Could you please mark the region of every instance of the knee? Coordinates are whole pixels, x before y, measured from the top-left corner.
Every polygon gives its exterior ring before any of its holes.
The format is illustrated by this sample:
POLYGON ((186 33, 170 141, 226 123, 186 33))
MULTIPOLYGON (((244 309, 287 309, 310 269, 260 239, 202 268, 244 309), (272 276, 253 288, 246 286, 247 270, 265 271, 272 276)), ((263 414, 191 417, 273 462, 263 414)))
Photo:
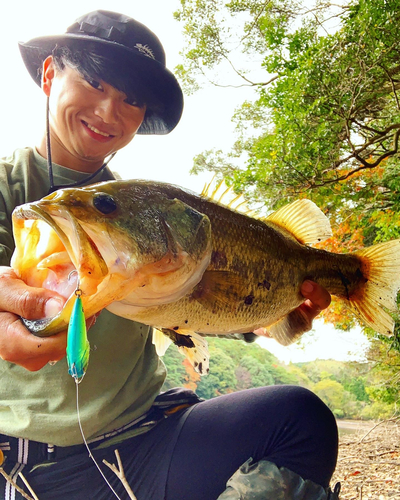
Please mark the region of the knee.
POLYGON ((307 442, 311 441, 320 446, 326 446, 327 451, 328 449, 336 450, 338 445, 338 433, 336 421, 332 412, 324 402, 315 394, 311 391, 307 389, 299 387, 288 389, 287 399, 288 411, 291 416, 290 420, 294 430, 307 442))
POLYGON ((337 427, 335 418, 333 414, 326 404, 315 394, 311 391, 305 388, 297 386, 275 386, 276 393, 275 396, 277 409, 288 427, 294 430, 300 430, 303 435, 310 434, 315 438, 326 439, 332 442, 337 441, 337 427))
POLYGON ((303 477, 311 479, 319 484, 327 485, 336 465, 338 446, 338 432, 335 418, 332 412, 322 400, 310 390, 296 386, 280 386, 279 395, 281 403, 278 411, 281 419, 281 424, 276 442, 279 443, 274 450, 267 454, 268 459, 297 472, 303 477))
POLYGON ((332 412, 324 402, 314 393, 310 390, 299 386, 279 386, 283 388, 282 396, 286 398, 286 404, 292 407, 296 412, 301 411, 321 416, 334 418, 332 412))

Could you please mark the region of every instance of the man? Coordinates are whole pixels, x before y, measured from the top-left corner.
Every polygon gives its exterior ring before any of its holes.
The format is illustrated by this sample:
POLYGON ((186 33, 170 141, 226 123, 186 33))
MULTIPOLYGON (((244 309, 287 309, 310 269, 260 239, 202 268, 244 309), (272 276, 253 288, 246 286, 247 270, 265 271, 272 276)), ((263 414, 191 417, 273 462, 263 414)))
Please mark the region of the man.
MULTIPOLYGON (((112 12, 96 11, 79 18, 64 35, 37 38, 20 45, 22 57, 32 78, 40 84, 48 102, 48 127, 37 147, 21 149, 0 163, 0 257, 0 349, 3 390, 0 412, 0 439, 6 458, 4 468, 12 480, 22 487, 18 474, 21 470, 40 499, 110 499, 113 494, 95 467, 84 446, 77 422, 75 385, 61 359, 65 356, 66 332, 47 338, 37 338, 25 329, 19 318, 35 319, 55 315, 63 306, 64 298, 55 292, 27 287, 8 266, 14 246, 10 218, 14 206, 40 198, 62 186, 84 184, 114 178, 104 161, 131 141, 136 133, 167 134, 176 126, 182 113, 183 99, 178 82, 166 68, 164 51, 157 37, 147 28, 133 19, 112 12)), ((114 450, 118 447, 128 481, 138 499, 213 500, 217 498, 333 498, 327 489, 337 457, 337 429, 331 412, 314 394, 297 387, 269 387, 246 391, 202 402, 190 391, 178 389, 159 395, 165 376, 165 369, 155 352, 149 327, 128 321, 104 310, 97 319, 89 318, 91 344, 96 346, 87 375, 80 387, 80 414, 83 429, 97 462, 114 461, 114 450), (225 493, 226 482, 236 473, 225 493), (238 497, 244 487, 245 497, 238 497)), ((330 302, 329 294, 316 284, 305 282, 301 291, 308 300, 301 307, 309 322, 330 302)), ((118 495, 123 495, 123 486, 106 468, 104 473, 118 495)), ((12 483, 3 481, 4 498, 19 498, 12 483)))

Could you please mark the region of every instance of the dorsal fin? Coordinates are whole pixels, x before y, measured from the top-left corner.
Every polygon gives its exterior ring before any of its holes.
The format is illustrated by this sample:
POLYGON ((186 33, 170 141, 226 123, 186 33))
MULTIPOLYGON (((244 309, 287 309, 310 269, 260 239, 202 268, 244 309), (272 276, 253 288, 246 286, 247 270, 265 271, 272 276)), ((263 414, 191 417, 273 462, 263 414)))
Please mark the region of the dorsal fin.
POLYGON ((257 217, 258 211, 250 208, 243 194, 238 194, 234 192, 233 188, 226 185, 225 180, 216 181, 214 176, 211 182, 205 185, 200 196, 204 198, 208 198, 216 203, 217 203, 238 212, 242 213, 251 217, 257 217))
POLYGON ((301 199, 288 204, 266 217, 261 219, 266 222, 272 223, 287 230, 302 244, 310 244, 320 242, 332 236, 332 232, 329 221, 323 213, 311 200, 305 199, 301 199))
POLYGON ((311 200, 305 199, 297 200, 279 209, 275 212, 266 217, 262 217, 258 211, 249 208, 247 201, 242 194, 236 194, 232 187, 228 187, 224 180, 216 181, 214 177, 209 184, 205 185, 200 196, 211 200, 219 204, 246 215, 267 222, 272 223, 288 231, 302 244, 311 244, 323 241, 332 236, 332 233, 329 221, 320 209, 311 200))

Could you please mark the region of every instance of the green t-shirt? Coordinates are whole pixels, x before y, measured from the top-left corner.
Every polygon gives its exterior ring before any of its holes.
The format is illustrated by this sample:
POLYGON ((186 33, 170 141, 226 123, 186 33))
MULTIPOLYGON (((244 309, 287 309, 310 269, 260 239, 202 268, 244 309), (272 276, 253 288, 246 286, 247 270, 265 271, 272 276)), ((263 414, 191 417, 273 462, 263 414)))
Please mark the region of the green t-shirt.
MULTIPOLYGON (((104 310, 88 333, 91 350, 88 370, 83 381, 79 386, 80 414, 85 436, 89 439, 115 430, 136 419, 150 408, 165 379, 165 367, 156 354, 151 337, 151 328, 119 317, 104 310)), ((19 366, 0 359, 0 433, 11 436, 20 437, 61 446, 66 446, 83 443, 77 421, 75 382, 68 373, 66 361, 64 358, 53 366, 48 365, 36 372, 30 372, 19 366)), ((17 205, 36 200, 46 195, 49 189, 49 183, 46 161, 32 147, 15 151, 13 155, 0 161, 0 265, 8 265, 14 248, 11 223, 11 213, 17 205)), ((63 185, 82 180, 89 175, 54 164, 54 185, 63 185)), ((93 182, 112 179, 112 173, 106 168, 93 182)))

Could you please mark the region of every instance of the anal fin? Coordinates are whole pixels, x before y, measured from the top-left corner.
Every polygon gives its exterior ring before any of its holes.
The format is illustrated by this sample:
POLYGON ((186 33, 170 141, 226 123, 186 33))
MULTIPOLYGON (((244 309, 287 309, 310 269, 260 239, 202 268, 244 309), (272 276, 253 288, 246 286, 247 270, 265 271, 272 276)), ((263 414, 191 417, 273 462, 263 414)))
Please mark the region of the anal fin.
POLYGON ((311 325, 310 320, 300 307, 295 309, 271 325, 265 328, 269 335, 282 345, 286 346, 291 344, 298 340, 303 334, 311 329, 311 325))
POLYGON ((203 375, 208 374, 209 370, 209 360, 208 343, 202 335, 192 331, 186 330, 181 330, 177 331, 163 328, 162 332, 177 346, 179 351, 187 358, 197 372, 203 375))

